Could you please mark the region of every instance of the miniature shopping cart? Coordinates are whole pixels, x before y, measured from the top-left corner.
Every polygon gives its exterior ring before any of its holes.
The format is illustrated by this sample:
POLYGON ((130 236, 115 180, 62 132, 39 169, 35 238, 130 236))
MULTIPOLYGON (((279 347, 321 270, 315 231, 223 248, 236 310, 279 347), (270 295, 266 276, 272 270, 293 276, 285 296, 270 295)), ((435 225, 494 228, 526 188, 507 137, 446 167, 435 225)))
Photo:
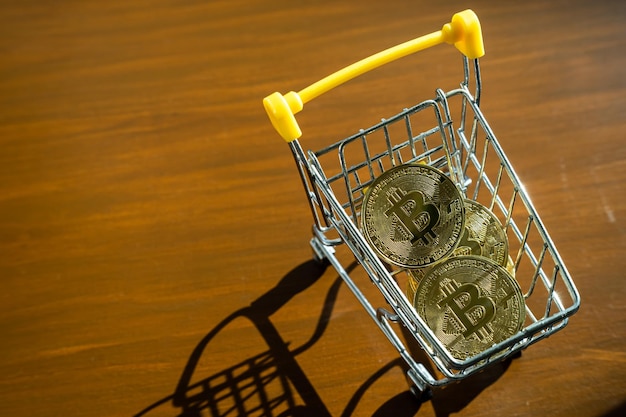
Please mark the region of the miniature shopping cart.
POLYGON ((518 177, 479 108, 481 83, 478 58, 484 54, 480 24, 474 12, 467 10, 456 14, 440 30, 388 49, 347 67, 298 92, 274 93, 264 99, 264 105, 274 127, 289 144, 295 158, 314 217, 313 237, 310 242, 316 257, 333 265, 368 313, 378 325, 408 365, 407 376, 414 392, 423 394, 432 388, 462 379, 492 364, 517 355, 525 348, 563 328, 580 306, 579 294, 556 248, 518 177), (405 294, 407 270, 384 263, 367 242, 360 228, 361 206, 366 192, 377 177, 390 168, 407 163, 424 163, 439 169, 452 179, 465 197, 479 202, 496 214, 505 229, 509 243, 509 270, 521 287, 525 302, 525 322, 521 330, 507 339, 473 356, 461 360, 453 356, 425 323, 405 294), (301 132, 294 115, 309 101, 352 78, 397 59, 441 43, 453 44, 462 53, 463 77, 459 87, 449 91, 437 90, 433 98, 421 102, 377 124, 319 150, 304 150, 299 140, 301 132), (376 304, 366 288, 354 280, 355 270, 344 266, 337 255, 339 247, 346 247, 380 294, 381 305, 376 304), (408 346, 416 341, 426 355, 420 361, 408 346))

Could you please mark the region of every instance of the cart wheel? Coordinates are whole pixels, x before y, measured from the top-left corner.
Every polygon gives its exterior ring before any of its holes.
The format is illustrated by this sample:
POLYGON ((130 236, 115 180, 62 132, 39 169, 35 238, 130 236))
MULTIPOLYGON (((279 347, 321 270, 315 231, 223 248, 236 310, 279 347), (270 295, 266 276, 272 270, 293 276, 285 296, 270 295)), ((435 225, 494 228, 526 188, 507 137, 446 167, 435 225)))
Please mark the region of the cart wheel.
POLYGON ((330 265, 330 261, 325 257, 321 257, 314 249, 313 251, 313 259, 317 264, 321 266, 326 267, 330 265))
POLYGON ((407 372, 405 376, 409 386, 409 390, 411 393, 420 404, 428 401, 433 398, 433 393, 431 388, 427 386, 424 390, 420 390, 411 379, 407 372))
POLYGON ((432 399, 433 397, 433 393, 431 388, 427 388, 423 391, 420 391, 415 385, 411 385, 410 390, 410 391, 419 403, 423 403, 428 401, 432 399))
POLYGON ((312 250, 313 258, 317 264, 321 266, 326 267, 330 265, 330 261, 326 255, 326 252, 334 253, 334 249, 331 247, 324 247, 318 238, 314 236, 310 241, 310 245, 312 250))

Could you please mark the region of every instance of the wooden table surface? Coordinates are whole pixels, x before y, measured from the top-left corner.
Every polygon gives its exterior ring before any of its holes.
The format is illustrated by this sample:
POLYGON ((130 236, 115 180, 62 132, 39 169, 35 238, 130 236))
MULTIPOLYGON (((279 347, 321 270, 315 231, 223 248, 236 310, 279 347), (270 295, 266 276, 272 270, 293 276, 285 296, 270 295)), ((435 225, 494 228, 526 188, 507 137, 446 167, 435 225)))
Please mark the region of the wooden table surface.
MULTIPOLYGON (((626 265, 626 148, 623 137, 626 126, 626 6, 620 1, 470 2, 482 23, 487 55, 482 59, 483 111, 538 209, 582 296, 581 308, 565 329, 525 350, 523 357, 436 392, 432 401, 420 404, 411 397, 398 354, 331 267, 324 269, 311 261, 311 216, 288 146, 275 134, 260 101, 274 91, 298 90, 346 65, 385 48, 438 29, 469 2, 367 1, 352 2, 232 1, 40 1, 2 3, 0 21, 0 416, 205 416, 209 415, 378 416, 611 416, 626 413, 626 322, 624 272, 626 265)), ((457 86, 461 61, 453 48, 440 46, 359 78, 309 104, 301 115, 304 143, 330 143, 433 95, 436 88, 457 86)))

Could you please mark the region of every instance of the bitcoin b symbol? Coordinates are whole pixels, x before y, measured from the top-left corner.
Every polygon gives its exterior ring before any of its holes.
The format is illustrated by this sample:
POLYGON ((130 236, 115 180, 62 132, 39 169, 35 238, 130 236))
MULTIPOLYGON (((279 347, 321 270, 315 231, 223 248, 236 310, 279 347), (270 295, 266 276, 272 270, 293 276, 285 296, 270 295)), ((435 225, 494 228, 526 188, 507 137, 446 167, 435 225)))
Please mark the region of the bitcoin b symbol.
POLYGON ((451 285, 452 291, 442 300, 437 304, 441 308, 447 306, 454 314, 457 320, 461 323, 464 328, 462 335, 466 338, 474 334, 481 339, 492 333, 488 326, 495 315, 495 304, 490 298, 480 295, 478 287, 474 284, 470 283, 465 283, 459 286, 451 285))
POLYGON ((361 207, 362 230, 364 237, 381 258, 390 263, 406 268, 419 268, 433 264, 452 254, 459 242, 465 222, 463 200, 460 191, 446 174, 429 165, 413 164, 404 164, 388 169, 375 179, 365 193, 361 207))
POLYGON ((412 235, 411 244, 419 240, 425 245, 436 238, 436 233, 432 230, 437 224, 439 220, 439 211, 435 205, 431 203, 424 203, 424 198, 422 193, 418 191, 412 191, 405 193, 399 190, 389 195, 389 200, 393 206, 384 212, 387 217, 395 216, 406 231, 412 235))

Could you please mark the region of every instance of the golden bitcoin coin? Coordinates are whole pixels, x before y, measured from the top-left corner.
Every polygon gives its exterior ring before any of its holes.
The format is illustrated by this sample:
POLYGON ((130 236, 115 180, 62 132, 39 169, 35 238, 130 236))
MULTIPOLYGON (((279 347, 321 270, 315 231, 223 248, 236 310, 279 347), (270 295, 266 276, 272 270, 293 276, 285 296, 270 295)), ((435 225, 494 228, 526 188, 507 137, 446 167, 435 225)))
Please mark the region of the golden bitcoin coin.
POLYGON ((455 184, 444 173, 427 165, 405 164, 386 171, 377 178, 368 189, 361 208, 361 222, 364 236, 382 259, 405 268, 417 268, 432 264, 450 255, 458 245, 463 231, 465 221, 463 199, 455 184))
POLYGON ((407 283, 407 289, 406 293, 407 299, 412 303, 410 304, 415 305, 415 297, 419 284, 426 274, 432 267, 433 266, 429 267, 413 269, 407 269, 405 270, 408 276, 407 283))
POLYGON ((410 269, 405 270, 408 276, 407 283, 407 287, 406 294, 407 298, 411 304, 414 304, 415 296, 418 285, 421 280, 425 274, 426 268, 421 268, 419 269, 410 269))
POLYGON ((415 295, 415 309, 454 358, 462 360, 475 355, 512 336, 522 329, 525 318, 525 305, 521 289, 505 268, 486 258, 477 256, 453 256, 432 267, 420 282, 415 295))
POLYGON ((465 211, 465 228, 460 241, 453 255, 474 255, 486 257, 494 261, 502 266, 506 266, 508 259, 508 240, 505 231, 497 217, 487 208, 481 204, 472 200, 467 199, 464 201, 465 211))

